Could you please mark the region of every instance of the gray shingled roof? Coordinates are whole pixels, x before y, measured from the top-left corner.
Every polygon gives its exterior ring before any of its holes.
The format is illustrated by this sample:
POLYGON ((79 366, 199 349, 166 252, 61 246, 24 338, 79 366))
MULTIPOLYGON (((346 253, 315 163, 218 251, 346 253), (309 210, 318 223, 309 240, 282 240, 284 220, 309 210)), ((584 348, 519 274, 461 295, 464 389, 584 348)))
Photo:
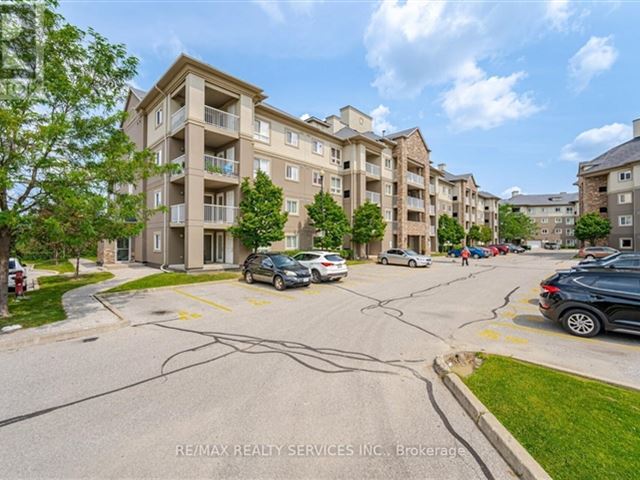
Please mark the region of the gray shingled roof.
POLYGON ((131 86, 129 87, 136 97, 141 100, 146 96, 147 92, 143 90, 131 86))
POLYGON ((411 127, 413 128, 406 129, 392 133, 385 135, 385 137, 394 140, 401 137, 406 137, 410 135, 419 128, 417 127, 411 127))
POLYGON ((489 192, 483 191, 478 191, 478 195, 483 197, 488 198, 500 199, 501 198, 489 192))
POLYGON ((533 194, 522 194, 516 195, 508 199, 503 200, 503 203, 518 206, 528 206, 532 205, 536 206, 541 205, 563 205, 578 202, 578 193, 566 193, 533 194))
POLYGON ((461 180, 467 180, 474 175, 470 174, 472 173, 467 173, 459 175, 454 175, 448 172, 443 170, 443 175, 445 179, 446 180, 451 182, 461 180))
POLYGON ((356 136, 364 136, 372 140, 377 141, 382 141, 386 139, 370 131, 366 132, 360 132, 353 129, 349 127, 345 127, 335 133, 334 135, 342 139, 348 139, 352 138, 356 136))
POLYGON ((611 169, 621 167, 628 164, 640 161, 640 136, 613 148, 592 160, 581 164, 581 168, 579 174, 591 174, 597 172, 611 169), (590 167, 586 169, 583 167, 590 167))

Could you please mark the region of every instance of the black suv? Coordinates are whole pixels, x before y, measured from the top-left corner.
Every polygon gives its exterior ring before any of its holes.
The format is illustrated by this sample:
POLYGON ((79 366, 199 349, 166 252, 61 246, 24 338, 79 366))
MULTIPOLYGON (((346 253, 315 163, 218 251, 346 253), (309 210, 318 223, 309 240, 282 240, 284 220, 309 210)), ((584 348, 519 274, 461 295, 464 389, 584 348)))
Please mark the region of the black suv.
POLYGON ((287 255, 279 253, 259 253, 250 255, 243 264, 242 271, 245 281, 250 284, 255 281, 269 283, 273 284, 277 290, 283 290, 288 287, 299 286, 309 286, 311 282, 311 275, 309 269, 287 255))
POLYGON ((627 270, 640 271, 640 252, 620 252, 595 260, 583 260, 574 268, 583 270, 600 269, 622 269, 627 270))
POLYGON ((539 309, 545 317, 561 323, 565 330, 574 335, 582 337, 592 337, 604 330, 640 334, 640 273, 631 271, 593 269, 560 271, 541 283, 542 291, 539 301, 539 309))

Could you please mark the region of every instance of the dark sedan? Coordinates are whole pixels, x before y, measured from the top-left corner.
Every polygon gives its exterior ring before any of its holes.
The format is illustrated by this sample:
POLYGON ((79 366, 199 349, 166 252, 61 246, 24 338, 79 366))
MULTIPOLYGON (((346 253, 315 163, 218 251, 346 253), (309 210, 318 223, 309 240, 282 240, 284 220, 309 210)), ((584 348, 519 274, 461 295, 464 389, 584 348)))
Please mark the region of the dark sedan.
POLYGON ((603 258, 595 260, 583 260, 574 268, 579 269, 624 269, 640 271, 640 252, 619 252, 603 258))
POLYGON ((542 292, 539 301, 539 309, 545 317, 560 323, 569 333, 581 337, 592 337, 603 331, 640 334, 640 275, 636 272, 616 270, 610 271, 600 269, 586 270, 574 270, 562 271, 555 274, 541 283, 542 292))
POLYGON ((278 290, 283 290, 288 287, 301 286, 309 286, 311 282, 311 275, 309 269, 287 255, 279 253, 256 253, 249 256, 243 264, 242 271, 245 281, 250 284, 256 282, 270 283, 278 290))

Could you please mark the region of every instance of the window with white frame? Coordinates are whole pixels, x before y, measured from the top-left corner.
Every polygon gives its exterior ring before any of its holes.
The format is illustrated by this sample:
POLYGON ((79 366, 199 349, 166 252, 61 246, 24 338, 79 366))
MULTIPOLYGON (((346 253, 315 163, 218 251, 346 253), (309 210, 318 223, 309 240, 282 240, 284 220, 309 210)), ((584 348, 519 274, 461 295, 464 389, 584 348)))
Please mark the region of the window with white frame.
POLYGON ((541 213, 545 213, 546 212, 546 208, 544 207, 540 207, 540 211, 541 213))
POLYGON ((573 207, 567 207, 566 209, 566 213, 571 214, 575 213, 574 212, 574 211, 573 207))
POLYGON ((548 222, 548 218, 543 218, 539 221, 543 224, 547 224, 548 222))
POLYGON ((294 165, 290 165, 288 164, 285 168, 285 178, 288 180, 295 181, 299 181, 299 167, 294 165))
POLYGON ((576 245, 576 240, 574 239, 567 239, 566 244, 567 246, 571 246, 572 247, 576 245))
POLYGON ((163 110, 164 109, 160 108, 155 112, 155 123, 156 127, 160 126, 163 122, 163 110))
POLYGON ((161 206, 162 204, 162 193, 160 190, 156 190, 154 193, 154 208, 157 208, 161 206))
POLYGON ((312 184, 315 186, 322 186, 322 178, 323 178, 320 171, 314 170, 312 172, 312 184))
POLYGON ((290 130, 286 130, 285 133, 285 143, 288 145, 297 147, 299 144, 299 134, 296 132, 290 130))
POLYGON ((333 147, 331 147, 331 159, 332 163, 339 165, 341 164, 341 153, 342 153, 341 149, 333 147))
POLYGON ((385 158, 384 156, 384 165, 386 169, 392 170, 393 168, 393 159, 390 157, 386 156, 385 158))
POLYGON ((541 234, 545 235, 548 234, 548 229, 544 228, 546 229, 541 229, 541 234))
POLYGON ((254 139, 267 143, 270 141, 270 123, 264 120, 256 118, 254 121, 254 139))
POLYGON ((393 185, 390 183, 385 183, 384 186, 384 191, 386 196, 392 196, 393 194, 393 185))
POLYGON ((342 178, 340 177, 335 176, 331 176, 330 183, 330 192, 333 194, 340 195, 342 192, 342 178))
POLYGON ((622 215, 618 216, 618 222, 619 226, 624 227, 633 225, 633 216, 631 215, 622 215))
POLYGON ((155 152, 155 163, 157 166, 161 166, 162 164, 162 150, 159 150, 155 152))
POLYGON ((566 235, 569 236, 573 236, 574 234, 574 229, 566 229, 566 235))
POLYGON ((153 235, 153 251, 156 252, 160 252, 162 244, 161 239, 161 233, 159 232, 154 232, 153 235))
POLYGON ((288 250, 295 250, 299 248, 299 236, 296 234, 285 234, 285 249, 288 250))
POLYGON ((632 179, 632 174, 631 170, 627 170, 618 173, 618 180, 621 182, 628 181, 632 179))
POLYGON ((576 220, 572 217, 569 217, 565 219, 566 226, 567 225, 574 225, 575 221, 576 220))
POLYGON ((390 222, 392 221, 393 217, 393 213, 391 209, 385 209, 384 217, 385 221, 390 222))
POLYGON ((561 228, 557 228, 554 230, 555 234, 559 234, 558 235, 562 234, 562 230, 563 231, 561 228))
POLYGON ((561 207, 555 207, 555 211, 556 213, 560 213, 561 211, 561 207))
POLYGON ((625 238, 620 238, 619 245, 621 249, 632 249, 633 247, 633 243, 632 238, 624 237, 625 238))
POLYGON ((255 158, 254 161, 254 165, 253 174, 254 178, 255 178, 258 171, 261 171, 265 173, 269 176, 270 176, 270 161, 267 159, 259 158, 255 158))
POLYGON ((622 193, 618 194, 618 204, 628 204, 632 203, 632 193, 630 192, 624 192, 626 193, 622 193))
POLYGON ((558 224, 563 222, 563 219, 560 217, 556 217, 555 219, 555 223, 558 224))
POLYGON ((312 141, 312 152, 319 155, 323 155, 324 153, 324 144, 320 140, 314 139, 312 141))
POLYGON ((298 216, 299 214, 299 201, 294 199, 286 199, 285 202, 285 211, 291 215, 298 216))

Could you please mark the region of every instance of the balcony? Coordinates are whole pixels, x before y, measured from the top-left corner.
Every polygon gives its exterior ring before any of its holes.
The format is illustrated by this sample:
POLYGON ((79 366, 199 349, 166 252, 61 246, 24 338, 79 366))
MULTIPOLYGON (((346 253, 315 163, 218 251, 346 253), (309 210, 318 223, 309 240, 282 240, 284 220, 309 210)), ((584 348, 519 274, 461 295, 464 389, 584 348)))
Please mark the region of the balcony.
POLYGON ((175 165, 178 165, 179 168, 171 172, 171 176, 179 176, 184 174, 184 173, 186 157, 184 154, 172 160, 171 163, 175 165))
POLYGON ((434 216, 436 215, 436 209, 435 205, 430 205, 429 208, 429 215, 434 216))
POLYGON ((436 234, 436 227, 432 225, 430 227, 430 236, 435 236, 436 234))
POLYGON ((174 131, 180 128, 185 122, 186 114, 185 106, 183 106, 171 115, 171 130, 174 131))
POLYGON ((366 200, 372 203, 380 205, 381 201, 381 197, 380 193, 373 192, 369 191, 366 191, 366 200))
POLYGON ((411 184, 423 187, 425 186, 425 177, 419 175, 412 172, 407 172, 406 177, 407 182, 411 184))
POLYGON ((365 164, 366 169, 366 173, 367 175, 379 178, 381 175, 381 170, 380 166, 367 162, 365 164))
POLYGON ((238 208, 234 206, 218 205, 204 204, 204 224, 230 225, 234 224, 237 216, 238 208))
POLYGON ((407 207, 410 208, 423 210, 425 206, 425 204, 424 200, 419 198, 408 196, 406 200, 407 200, 407 207))
POLYGON ((171 220, 170 220, 172 224, 184 224, 185 220, 185 204, 184 203, 171 206, 171 220))
POLYGON ((436 189, 435 185, 430 184, 429 187, 429 194, 431 195, 435 195, 436 193, 436 189))
POLYGON ((238 177, 239 163, 238 161, 206 154, 204 156, 204 168, 207 173, 217 174, 232 177, 238 177))
POLYGON ((204 110, 204 119, 206 124, 210 125, 233 132, 238 132, 239 120, 238 116, 212 107, 205 105, 204 110))

